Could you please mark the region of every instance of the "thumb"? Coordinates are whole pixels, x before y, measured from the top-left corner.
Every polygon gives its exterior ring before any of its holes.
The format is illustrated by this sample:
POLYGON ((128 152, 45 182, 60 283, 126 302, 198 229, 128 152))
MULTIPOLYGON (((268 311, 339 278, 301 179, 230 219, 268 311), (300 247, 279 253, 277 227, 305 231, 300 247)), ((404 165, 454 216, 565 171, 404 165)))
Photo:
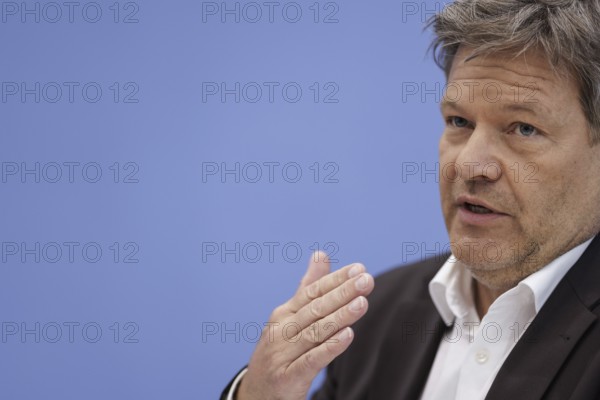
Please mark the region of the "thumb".
POLYGON ((308 267, 302 279, 300 284, 300 288, 305 287, 316 281, 326 275, 330 272, 330 263, 329 259, 327 255, 324 251, 315 251, 312 255, 310 259, 308 267))

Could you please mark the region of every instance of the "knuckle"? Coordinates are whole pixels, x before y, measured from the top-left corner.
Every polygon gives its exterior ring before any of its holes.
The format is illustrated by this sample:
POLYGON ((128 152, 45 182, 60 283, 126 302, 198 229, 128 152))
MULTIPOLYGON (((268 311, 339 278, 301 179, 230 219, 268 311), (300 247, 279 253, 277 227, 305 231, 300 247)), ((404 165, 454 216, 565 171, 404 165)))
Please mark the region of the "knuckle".
POLYGON ((306 352, 303 358, 303 367, 307 370, 314 370, 315 360, 314 354, 311 350, 311 352, 306 352))
POLYGON ((313 283, 306 287, 305 292, 306 297, 310 299, 313 299, 318 298, 321 290, 321 280, 317 280, 317 281, 313 283))
POLYGON ((340 330, 340 324, 333 321, 329 321, 323 325, 323 330, 324 336, 329 338, 330 337, 340 330))
POLYGON ((347 314, 344 308, 340 308, 333 316, 333 320, 332 322, 337 329, 341 326, 343 326, 346 319, 347 314))
POLYGON ((302 330, 299 324, 294 321, 292 321, 285 324, 280 331, 281 337, 284 342, 291 343, 295 343, 300 339, 302 334, 302 330))
POLYGON ((270 318, 270 320, 275 321, 281 318, 282 318, 285 313, 285 306, 283 305, 278 305, 272 312, 270 318))
POLYGON ((318 328, 316 324, 313 324, 310 326, 303 332, 305 337, 308 342, 312 344, 316 344, 319 343, 319 339, 318 328))
POLYGON ((321 318, 322 316, 322 302, 320 298, 319 298, 312 300, 309 306, 309 310, 312 317, 317 318, 321 318))
POLYGON ((328 355, 332 358, 336 356, 337 356, 339 350, 337 344, 340 342, 336 339, 330 339, 325 342, 325 348, 328 355))
POLYGON ((350 294, 349 289, 347 285, 342 285, 339 290, 338 293, 338 301, 341 302, 345 302, 345 301, 349 296, 350 294))
POLYGON ((335 275, 335 282, 336 286, 342 285, 346 280, 346 275, 344 275, 339 273, 335 275))

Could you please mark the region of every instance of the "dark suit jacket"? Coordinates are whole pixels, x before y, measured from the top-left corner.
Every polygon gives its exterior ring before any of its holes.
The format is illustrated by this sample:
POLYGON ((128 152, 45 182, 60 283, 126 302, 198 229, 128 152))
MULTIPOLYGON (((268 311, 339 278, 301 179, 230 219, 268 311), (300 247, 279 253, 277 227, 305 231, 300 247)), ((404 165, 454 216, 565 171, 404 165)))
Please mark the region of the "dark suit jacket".
MULTIPOLYGON (((448 256, 444 255, 415 264, 394 269, 376 278, 375 289, 369 297, 369 312, 354 325, 355 340, 347 350, 329 365, 324 385, 313 395, 312 400, 417 400, 422 392, 446 327, 431 300, 427 285, 448 256)), ((598 320, 600 313, 600 235, 597 235, 580 258, 557 286, 501 367, 487 395, 486 400, 549 399, 600 400, 600 324, 598 320)))

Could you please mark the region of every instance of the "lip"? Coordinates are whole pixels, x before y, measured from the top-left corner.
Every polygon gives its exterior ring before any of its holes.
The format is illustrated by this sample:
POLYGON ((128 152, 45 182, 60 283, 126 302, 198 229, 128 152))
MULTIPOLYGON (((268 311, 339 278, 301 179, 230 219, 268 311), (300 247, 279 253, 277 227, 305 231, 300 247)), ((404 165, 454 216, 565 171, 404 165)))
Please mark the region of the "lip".
MULTIPOLYGON (((508 214, 503 213, 488 203, 480 199, 473 197, 465 195, 462 195, 457 198, 456 205, 459 207, 464 207, 464 203, 469 203, 475 205, 482 206, 488 209, 497 214, 501 214, 506 215, 508 214)), ((480 215, 486 215, 484 214, 477 214, 480 215)))
POLYGON ((468 196, 462 195, 457 198, 456 205, 458 209, 458 217, 463 223, 471 225, 485 225, 493 222, 497 220, 508 216, 508 214, 501 212, 483 200, 468 196), (479 214, 471 212, 465 207, 465 203, 486 207, 492 211, 492 213, 486 214, 479 214))

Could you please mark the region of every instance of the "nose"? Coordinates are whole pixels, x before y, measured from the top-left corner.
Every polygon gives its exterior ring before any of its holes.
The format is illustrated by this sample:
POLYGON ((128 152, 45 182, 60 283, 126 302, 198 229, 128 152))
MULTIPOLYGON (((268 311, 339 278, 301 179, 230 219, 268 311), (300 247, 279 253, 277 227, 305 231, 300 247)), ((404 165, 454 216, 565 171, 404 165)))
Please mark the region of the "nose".
POLYGON ((480 125, 475 127, 471 134, 463 144, 456 159, 456 167, 460 177, 466 182, 476 182, 480 181, 489 182, 493 182, 498 180, 502 174, 501 165, 497 157, 498 143, 497 137, 491 129, 480 125))

